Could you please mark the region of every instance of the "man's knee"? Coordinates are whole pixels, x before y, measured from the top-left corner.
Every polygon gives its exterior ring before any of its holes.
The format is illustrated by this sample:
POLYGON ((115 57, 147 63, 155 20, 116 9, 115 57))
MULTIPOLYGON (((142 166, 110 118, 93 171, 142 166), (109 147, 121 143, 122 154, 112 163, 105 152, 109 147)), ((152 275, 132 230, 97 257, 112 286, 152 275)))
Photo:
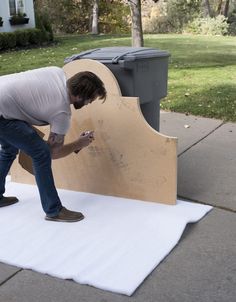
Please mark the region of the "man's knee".
POLYGON ((17 155, 19 150, 13 146, 12 146, 8 144, 3 144, 0 146, 0 150, 1 158, 9 160, 13 160, 15 159, 17 155))
POLYGON ((51 161, 51 154, 50 149, 47 143, 45 142, 44 142, 39 146, 41 147, 37 149, 39 150, 34 151, 34 153, 32 157, 34 158, 32 159, 39 159, 43 161, 51 161))

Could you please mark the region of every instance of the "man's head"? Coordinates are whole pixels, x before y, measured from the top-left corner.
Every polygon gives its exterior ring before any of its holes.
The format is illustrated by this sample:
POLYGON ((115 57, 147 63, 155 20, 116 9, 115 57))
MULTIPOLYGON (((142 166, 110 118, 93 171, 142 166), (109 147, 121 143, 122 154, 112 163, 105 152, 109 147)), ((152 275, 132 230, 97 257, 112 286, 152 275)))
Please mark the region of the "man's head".
POLYGON ((93 102, 97 98, 106 100, 106 90, 102 81, 94 73, 87 71, 83 71, 85 72, 80 72, 76 74, 69 79, 67 81, 67 86, 69 91, 70 99, 71 103, 74 105, 75 109, 79 109, 88 104, 93 102))

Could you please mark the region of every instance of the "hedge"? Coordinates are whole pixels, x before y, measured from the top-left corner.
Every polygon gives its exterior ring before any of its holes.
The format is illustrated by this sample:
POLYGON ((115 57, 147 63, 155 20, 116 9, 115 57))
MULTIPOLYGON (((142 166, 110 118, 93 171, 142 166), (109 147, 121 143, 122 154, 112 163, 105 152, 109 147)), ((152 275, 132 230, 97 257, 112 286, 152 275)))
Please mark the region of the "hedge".
POLYGON ((6 32, 0 33, 0 51, 4 50, 11 49, 18 47, 22 47, 34 45, 41 45, 50 41, 52 41, 52 38, 49 33, 47 35, 44 30, 41 30, 37 28, 32 28, 34 29, 17 30, 13 32, 6 32))

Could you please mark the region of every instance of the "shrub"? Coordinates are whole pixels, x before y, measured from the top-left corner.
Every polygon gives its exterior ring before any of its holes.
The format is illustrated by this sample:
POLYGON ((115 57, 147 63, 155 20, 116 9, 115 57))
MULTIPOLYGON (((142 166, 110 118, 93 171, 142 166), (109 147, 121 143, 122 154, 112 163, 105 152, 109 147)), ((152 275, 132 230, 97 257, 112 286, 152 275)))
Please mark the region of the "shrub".
POLYGON ((158 18, 144 18, 143 21, 143 32, 146 33, 167 33, 172 32, 173 29, 166 16, 162 16, 158 18))
POLYGON ((229 25, 228 30, 228 34, 234 36, 236 36, 236 20, 235 22, 231 22, 229 25))
POLYGON ((218 15, 217 17, 213 18, 208 17, 206 18, 197 18, 195 19, 190 23, 188 25, 185 29, 185 32, 196 34, 209 35, 223 35, 227 34, 229 25, 228 26, 227 19, 222 15, 218 15))
POLYGON ((104 1, 100 1, 99 8, 99 15, 100 13, 99 22, 99 32, 106 33, 111 33, 115 34, 128 33, 130 32, 130 23, 131 21, 129 17, 130 11, 129 7, 125 5, 121 1, 116 3, 115 1, 106 1, 102 0, 104 1))
POLYGON ((38 45, 41 43, 41 31, 39 29, 35 28, 36 29, 27 29, 28 33, 29 44, 38 45))
POLYGON ((167 8, 167 12, 166 12, 169 24, 171 25, 172 31, 172 32, 176 32, 181 33, 186 25, 193 20, 199 15, 201 6, 202 0, 168 0, 167 8))
POLYGON ((27 46, 29 43, 29 32, 26 30, 17 30, 15 31, 16 37, 16 45, 20 47, 23 46, 27 46))
POLYGON ((1 33, 0 36, 0 50, 5 49, 5 33, 1 33))
MULTIPOLYGON (((60 0, 56 1, 52 0, 44 0, 42 1, 35 1, 36 23, 38 28, 41 18, 47 18, 52 26, 54 33, 87 33, 91 31, 92 20, 91 15, 94 1, 76 0, 60 0)), ((123 1, 99 0, 99 28, 100 32, 109 33, 125 33, 130 32, 130 11, 127 1, 121 0, 123 1)), ((52 31, 46 29, 47 33, 52 31)))
POLYGON ((167 1, 157 2, 161 4, 153 7, 149 11, 149 15, 143 18, 143 27, 144 33, 167 33, 171 32, 176 33, 182 33, 184 27, 195 18, 199 15, 201 2, 200 0, 171 0, 167 1))
POLYGON ((36 11, 35 17, 36 21, 36 28, 40 29, 41 33, 41 42, 52 41, 53 41, 54 37, 53 36, 53 32, 51 24, 49 20, 49 17, 47 13, 40 13, 36 11))
POLYGON ((233 10, 229 16, 227 22, 229 25, 228 30, 228 34, 231 35, 235 36, 236 34, 236 10, 233 10))
POLYGON ((39 29, 35 28, 31 29, 19 30, 17 30, 13 32, 4 33, 0 33, 0 50, 13 49, 11 48, 20 47, 25 47, 31 45, 39 45, 45 42, 49 43, 48 42, 51 38, 49 33, 48 32, 44 32, 39 29))
POLYGON ((51 31, 47 29, 48 24, 51 28, 51 23, 53 27, 53 31, 57 33, 61 32, 65 33, 86 32, 88 31, 89 19, 88 8, 92 5, 91 1, 60 0, 56 1, 57 4, 55 5, 55 1, 51 0, 46 0, 42 1, 35 1, 35 5, 36 23, 37 27, 41 29, 43 27, 45 31, 51 31))
POLYGON ((16 36, 14 32, 8 32, 10 33, 5 32, 4 33, 0 33, 0 48, 1 50, 10 48, 14 48, 16 45, 16 36))

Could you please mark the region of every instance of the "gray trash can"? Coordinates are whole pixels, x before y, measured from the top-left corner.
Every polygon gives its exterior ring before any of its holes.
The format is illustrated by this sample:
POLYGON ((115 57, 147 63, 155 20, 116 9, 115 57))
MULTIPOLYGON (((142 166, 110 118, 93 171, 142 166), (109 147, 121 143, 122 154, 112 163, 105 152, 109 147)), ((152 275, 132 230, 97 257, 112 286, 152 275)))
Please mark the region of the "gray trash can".
POLYGON ((92 49, 72 56, 65 59, 65 63, 83 58, 96 60, 104 64, 112 71, 118 82, 123 96, 132 96, 139 97, 141 110, 147 122, 155 129, 159 132, 160 99, 167 95, 168 60, 169 56, 168 52, 156 49, 143 47, 108 47, 104 48, 92 49))

